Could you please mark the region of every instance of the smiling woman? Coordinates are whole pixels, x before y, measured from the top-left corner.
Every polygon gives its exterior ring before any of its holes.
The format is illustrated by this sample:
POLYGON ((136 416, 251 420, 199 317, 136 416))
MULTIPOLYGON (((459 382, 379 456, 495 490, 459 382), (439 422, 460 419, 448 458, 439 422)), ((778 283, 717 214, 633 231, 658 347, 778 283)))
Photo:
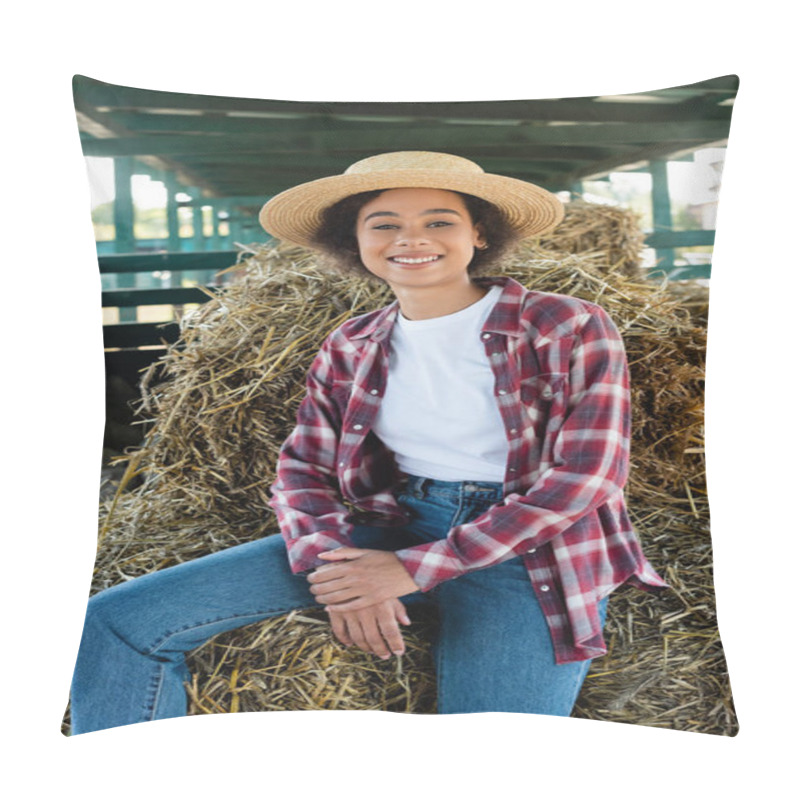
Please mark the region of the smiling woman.
MULTIPOLYGON (((361 275, 368 280, 380 280, 366 268, 361 258, 359 243, 356 236, 356 227, 358 214, 364 205, 385 192, 378 190, 365 192, 349 196, 335 203, 321 212, 319 224, 310 242, 306 244, 319 251, 322 265, 333 271, 361 275)), ((461 192, 450 192, 459 198, 466 207, 471 220, 490 240, 482 247, 474 251, 468 267, 469 275, 476 276, 499 267, 507 256, 512 253, 520 237, 519 233, 497 207, 478 197, 461 192)))
POLYGON ((606 652, 603 632, 608 594, 626 582, 647 590, 666 586, 643 555, 627 514, 623 492, 628 472, 630 409, 627 366, 621 337, 605 310, 594 303, 563 295, 530 291, 508 277, 478 275, 517 239, 552 231, 564 214, 557 197, 527 182, 487 173, 471 161, 443 153, 403 152, 374 156, 352 165, 346 173, 295 187, 268 201, 259 217, 267 232, 285 241, 325 251, 340 267, 389 284, 397 299, 384 308, 348 320, 327 337, 310 367, 296 426, 281 448, 271 500, 282 534, 250 542, 112 587, 91 598, 72 689, 73 733, 185 714, 186 653, 218 633, 299 608, 323 604, 337 640, 384 659, 405 651, 401 625, 408 624, 407 604, 433 605, 440 617, 435 651, 439 714, 497 710, 569 716, 592 659, 606 652))
POLYGON ((486 241, 480 228, 474 224, 462 198, 453 192, 431 189, 406 188, 386 191, 366 203, 359 212, 356 224, 356 233, 361 261, 372 274, 386 281, 396 295, 406 318, 419 319, 453 313, 477 301, 487 293, 473 284, 467 271, 476 249, 486 249, 486 241))

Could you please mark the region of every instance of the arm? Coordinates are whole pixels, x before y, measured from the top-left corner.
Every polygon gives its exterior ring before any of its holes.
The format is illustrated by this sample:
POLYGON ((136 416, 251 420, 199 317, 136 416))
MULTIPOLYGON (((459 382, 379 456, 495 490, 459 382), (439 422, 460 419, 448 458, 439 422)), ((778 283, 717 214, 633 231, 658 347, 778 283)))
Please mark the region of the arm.
MULTIPOLYGON (((306 573, 316 567, 331 568, 319 557, 342 549, 349 553, 351 523, 346 522, 347 510, 341 501, 336 468, 336 454, 341 428, 341 418, 331 390, 334 372, 329 349, 329 337, 312 363, 306 378, 306 394, 298 410, 296 426, 280 450, 276 482, 271 486, 272 496, 269 504, 275 510, 286 545, 291 569, 295 574, 306 573)), ((410 624, 404 605, 393 596, 356 610, 328 611, 334 636, 344 645, 355 645, 364 651, 383 658, 404 653, 405 647, 399 624, 410 624)), ((395 559, 400 571, 408 578, 407 574, 395 559)))
POLYGON ((341 429, 340 413, 332 397, 333 370, 328 337, 312 363, 306 379, 306 394, 297 411, 297 425, 284 443, 279 454, 276 480, 270 488, 272 493, 269 505, 276 512, 281 532, 285 540, 291 569, 295 573, 305 572, 324 563, 317 557, 321 552, 349 544, 352 525, 346 521, 348 512, 341 499, 336 470, 336 451, 341 429))

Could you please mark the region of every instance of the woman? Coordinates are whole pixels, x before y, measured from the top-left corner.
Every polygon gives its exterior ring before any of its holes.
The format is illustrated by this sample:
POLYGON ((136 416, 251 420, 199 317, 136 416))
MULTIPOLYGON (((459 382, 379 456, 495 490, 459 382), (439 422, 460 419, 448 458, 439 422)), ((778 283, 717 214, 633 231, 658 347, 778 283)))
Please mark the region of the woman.
POLYGON ((264 228, 280 239, 323 251, 328 263, 389 284, 397 300, 385 308, 347 321, 327 338, 310 368, 296 428, 282 447, 271 502, 283 534, 251 542, 116 586, 91 598, 72 690, 73 733, 186 714, 184 655, 218 633, 319 602, 326 608, 336 639, 382 658, 405 652, 401 629, 409 603, 433 603, 440 615, 435 649, 439 713, 506 711, 569 715, 593 658, 606 652, 602 632, 608 595, 623 582, 654 590, 665 585, 642 554, 626 512, 623 491, 628 469, 629 399, 624 347, 612 321, 599 306, 576 298, 529 291, 510 278, 477 276, 520 238, 550 231, 564 216, 557 197, 527 182, 488 174, 469 160, 441 153, 403 152, 377 155, 354 164, 343 174, 294 187, 270 200, 259 215, 264 228))

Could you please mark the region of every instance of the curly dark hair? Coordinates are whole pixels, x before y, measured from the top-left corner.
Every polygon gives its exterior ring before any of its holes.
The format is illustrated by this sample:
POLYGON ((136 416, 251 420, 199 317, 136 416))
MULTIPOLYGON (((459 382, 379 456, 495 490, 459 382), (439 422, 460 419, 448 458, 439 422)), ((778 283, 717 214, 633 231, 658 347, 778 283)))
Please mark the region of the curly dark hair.
MULTIPOLYGON (((322 253, 321 263, 324 267, 347 275, 359 275, 377 282, 385 283, 365 267, 360 257, 356 233, 356 222, 359 212, 364 205, 387 190, 375 190, 351 195, 324 210, 321 223, 313 240, 313 247, 322 253)), ((468 267, 468 273, 473 276, 483 274, 498 268, 513 251, 520 238, 499 209, 487 201, 469 194, 454 192, 463 199, 473 224, 480 225, 488 245, 487 249, 476 249, 473 258, 468 267)))

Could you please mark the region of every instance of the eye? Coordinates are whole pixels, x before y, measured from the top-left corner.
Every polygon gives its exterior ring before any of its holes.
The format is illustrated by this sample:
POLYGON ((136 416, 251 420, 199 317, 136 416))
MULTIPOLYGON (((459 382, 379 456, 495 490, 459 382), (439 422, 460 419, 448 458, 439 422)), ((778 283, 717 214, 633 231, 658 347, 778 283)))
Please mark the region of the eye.
POLYGON ((389 223, 384 223, 377 225, 373 226, 372 230, 385 230, 394 229, 399 226, 389 223))
POLYGON ((452 222, 444 220, 438 220, 430 223, 428 227, 439 227, 452 226, 453 224, 452 222))

